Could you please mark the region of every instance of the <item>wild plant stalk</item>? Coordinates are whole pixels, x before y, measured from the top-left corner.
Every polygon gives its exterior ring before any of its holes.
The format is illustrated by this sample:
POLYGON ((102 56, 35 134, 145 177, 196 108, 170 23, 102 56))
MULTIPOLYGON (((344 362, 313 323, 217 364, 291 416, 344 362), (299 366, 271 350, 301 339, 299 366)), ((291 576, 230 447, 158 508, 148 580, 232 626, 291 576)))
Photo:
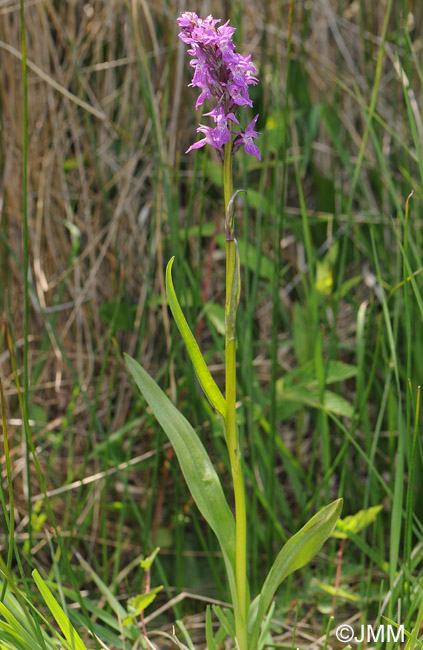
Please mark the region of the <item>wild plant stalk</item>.
POLYGON ((252 106, 248 93, 248 85, 257 83, 256 70, 249 58, 235 53, 232 37, 235 30, 226 24, 216 29, 217 21, 210 16, 204 20, 193 13, 187 12, 177 20, 181 28, 180 38, 192 47, 188 52, 194 56, 191 63, 195 70, 192 85, 200 87, 201 93, 196 106, 202 105, 206 98, 214 98, 217 106, 209 113, 214 119, 217 127, 213 128, 200 125, 198 131, 205 133, 206 137, 190 147, 188 151, 208 143, 217 149, 223 161, 223 181, 224 193, 226 248, 225 350, 225 431, 234 489, 236 538, 235 543, 235 581, 238 606, 235 610, 235 627, 240 649, 247 648, 248 583, 247 572, 247 530, 245 488, 236 418, 236 314, 240 293, 240 266, 238 246, 235 239, 232 162, 235 151, 243 144, 246 152, 260 159, 259 149, 251 140, 259 135, 253 130, 258 115, 244 131, 238 132, 234 142, 232 136, 232 125, 239 122, 235 115, 238 108, 246 104, 252 106))
MULTIPOLYGON (((239 106, 253 106, 248 94, 248 86, 257 83, 256 69, 250 58, 235 53, 232 37, 235 30, 228 23, 216 28, 218 21, 209 16, 205 20, 190 12, 185 12, 177 21, 181 29, 180 38, 190 46, 191 64, 194 69, 192 85, 200 88, 201 93, 197 100, 197 109, 207 99, 214 99, 216 104, 213 110, 206 114, 214 119, 214 128, 202 125, 196 130, 206 136, 189 147, 188 151, 208 144, 216 149, 223 165, 226 248, 225 355, 225 398, 215 383, 184 317, 174 290, 171 273, 173 258, 169 262, 166 273, 166 290, 169 305, 186 346, 201 385, 211 404, 222 418, 231 469, 235 502, 235 520, 225 498, 219 478, 207 452, 193 428, 141 366, 134 360, 126 356, 128 366, 137 384, 172 443, 194 501, 216 535, 222 550, 234 610, 235 628, 231 633, 237 650, 262 650, 266 635, 265 619, 273 609, 272 601, 277 588, 287 575, 304 565, 315 555, 332 531, 340 514, 342 503, 341 498, 322 509, 298 532, 284 546, 274 561, 258 595, 250 603, 247 564, 247 517, 244 480, 236 416, 236 314, 240 296, 240 255, 235 237, 234 216, 234 198, 232 175, 232 156, 244 145, 245 152, 261 160, 260 153, 253 141, 259 134, 254 130, 258 114, 244 130, 232 132, 233 124, 240 124, 235 114, 239 106)), ((209 624, 208 645, 214 647, 209 624)), ((232 627, 228 621, 227 630, 232 627)))

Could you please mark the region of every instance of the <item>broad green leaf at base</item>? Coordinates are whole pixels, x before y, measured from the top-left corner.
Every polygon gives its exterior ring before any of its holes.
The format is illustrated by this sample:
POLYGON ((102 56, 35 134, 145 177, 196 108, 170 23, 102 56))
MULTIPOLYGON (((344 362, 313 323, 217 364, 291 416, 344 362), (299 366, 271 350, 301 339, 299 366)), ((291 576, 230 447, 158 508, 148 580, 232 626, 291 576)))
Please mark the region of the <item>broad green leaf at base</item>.
POLYGON ((172 444, 179 462, 183 474, 191 494, 198 508, 218 539, 224 558, 232 596, 235 607, 237 607, 236 600, 235 577, 235 524, 233 516, 225 497, 221 484, 214 467, 202 443, 194 429, 145 370, 131 357, 125 354, 125 359, 129 369, 137 385, 172 444))
POLYGON ((251 650, 256 650, 261 623, 269 608, 278 587, 288 575, 307 564, 317 553, 331 534, 341 513, 343 499, 338 499, 323 508, 312 517, 303 528, 290 538, 282 548, 268 574, 260 594, 252 603, 249 614, 249 626, 251 630, 251 650))

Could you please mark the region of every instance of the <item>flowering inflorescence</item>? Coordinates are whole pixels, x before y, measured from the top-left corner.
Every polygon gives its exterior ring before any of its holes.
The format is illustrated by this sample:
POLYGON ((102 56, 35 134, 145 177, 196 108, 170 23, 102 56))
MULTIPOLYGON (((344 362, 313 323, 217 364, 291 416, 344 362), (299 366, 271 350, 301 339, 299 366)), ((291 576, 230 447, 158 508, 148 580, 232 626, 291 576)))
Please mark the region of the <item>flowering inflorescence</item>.
MULTIPOLYGON (((251 61, 251 56, 244 57, 236 52, 232 39, 235 29, 229 25, 229 20, 223 26, 215 27, 221 19, 213 19, 211 15, 204 19, 191 12, 185 12, 176 20, 181 30, 179 37, 191 47, 187 52, 195 57, 189 62, 194 69, 194 74, 191 86, 198 87, 201 91, 196 103, 196 108, 202 105, 206 99, 216 99, 216 104, 213 110, 204 114, 213 118, 216 125, 214 128, 200 124, 197 131, 204 134, 204 138, 189 147, 188 151, 208 144, 216 148, 223 159, 223 146, 232 139, 230 122, 240 125, 235 113, 239 106, 253 106, 248 94, 248 86, 258 83, 256 67, 251 61)), ((258 137, 258 133, 254 130, 258 114, 244 130, 234 131, 233 152, 244 146, 245 152, 261 159, 259 150, 253 139, 258 137)))

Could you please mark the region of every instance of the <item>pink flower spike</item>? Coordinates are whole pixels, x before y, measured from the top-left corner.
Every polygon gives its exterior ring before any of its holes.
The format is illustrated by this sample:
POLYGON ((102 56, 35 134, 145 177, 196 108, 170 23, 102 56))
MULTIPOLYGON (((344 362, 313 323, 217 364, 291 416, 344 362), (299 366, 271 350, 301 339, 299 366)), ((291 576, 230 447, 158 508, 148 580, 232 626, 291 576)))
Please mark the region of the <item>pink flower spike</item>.
MULTIPOLYGON (((196 109, 202 106, 207 99, 215 102, 213 110, 203 114, 213 118, 215 125, 213 129, 202 125, 196 130, 203 133, 205 137, 190 147, 188 151, 209 144, 217 149, 222 159, 224 146, 231 141, 230 122, 240 125, 236 114, 242 106, 253 106, 249 94, 249 87, 258 83, 257 68, 251 60, 251 54, 245 57, 235 51, 233 40, 235 28, 230 26, 229 20, 219 27, 220 19, 214 19, 212 15, 203 18, 192 12, 183 12, 176 21, 181 30, 179 36, 188 46, 188 52, 192 57, 189 65, 195 70, 190 86, 198 88, 199 93, 196 103, 196 109)), ((237 133, 232 145, 233 154, 243 146, 246 152, 260 159, 259 149, 252 141, 259 135, 254 129, 258 115, 246 129, 237 133)))

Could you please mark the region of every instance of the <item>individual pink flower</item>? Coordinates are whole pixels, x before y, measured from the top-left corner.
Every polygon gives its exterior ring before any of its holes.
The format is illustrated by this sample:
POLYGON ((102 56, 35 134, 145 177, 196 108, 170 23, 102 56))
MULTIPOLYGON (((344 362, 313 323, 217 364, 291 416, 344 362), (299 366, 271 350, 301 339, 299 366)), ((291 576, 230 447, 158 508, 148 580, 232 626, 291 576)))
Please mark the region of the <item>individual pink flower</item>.
POLYGON ((221 120, 221 123, 217 127, 213 128, 199 124, 197 131, 204 133, 206 137, 190 146, 186 153, 194 149, 200 148, 206 144, 210 145, 222 152, 224 144, 230 141, 231 137, 231 134, 226 121, 221 120))
POLYGON ((252 155, 256 157, 261 161, 260 151, 257 146, 253 143, 253 139, 258 137, 259 133, 254 130, 255 125, 259 115, 256 115, 252 121, 246 128, 243 132, 234 132, 238 136, 234 142, 234 151, 238 150, 242 144, 246 153, 252 155))

